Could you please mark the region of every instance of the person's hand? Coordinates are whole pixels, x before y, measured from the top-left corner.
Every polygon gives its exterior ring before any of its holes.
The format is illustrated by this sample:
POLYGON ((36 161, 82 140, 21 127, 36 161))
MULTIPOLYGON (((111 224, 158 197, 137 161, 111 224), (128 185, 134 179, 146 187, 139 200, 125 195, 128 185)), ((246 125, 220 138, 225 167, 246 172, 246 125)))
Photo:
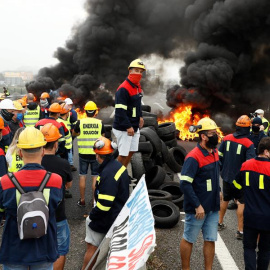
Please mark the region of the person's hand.
POLYGON ((203 219, 205 215, 204 209, 201 204, 199 207, 194 210, 196 210, 196 214, 195 215, 196 219, 203 219))
POLYGON ((141 116, 140 119, 139 124, 139 128, 142 128, 144 124, 144 120, 141 116))
POLYGON ((133 127, 129 128, 127 130, 127 135, 130 136, 134 136, 134 131, 133 127))
POLYGON ((264 125, 260 125, 260 131, 264 131, 265 128, 264 125))

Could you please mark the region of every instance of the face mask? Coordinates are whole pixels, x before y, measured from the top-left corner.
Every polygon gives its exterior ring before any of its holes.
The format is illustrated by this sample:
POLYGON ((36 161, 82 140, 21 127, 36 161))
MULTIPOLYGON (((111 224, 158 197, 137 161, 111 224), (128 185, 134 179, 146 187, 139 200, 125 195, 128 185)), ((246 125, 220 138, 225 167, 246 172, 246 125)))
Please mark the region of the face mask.
POLYGON ((2 117, 3 115, 4 120, 9 121, 11 121, 14 115, 13 113, 9 112, 5 109, 2 109, 1 112, 2 117))
POLYGON ((218 135, 216 134, 212 135, 214 136, 209 137, 207 136, 209 140, 206 142, 206 147, 207 147, 211 149, 217 148, 216 147, 218 143, 218 135))
POLYGON ((43 100, 40 100, 40 106, 43 107, 47 107, 49 103, 48 103, 47 99, 43 100))
POLYGON ((255 132, 259 132, 260 128, 259 126, 252 126, 252 131, 255 132))
POLYGON ((128 78, 133 84, 138 85, 142 77, 142 74, 129 74, 128 78))
POLYGON ((21 113, 17 113, 17 118, 16 116, 17 121, 21 121, 23 118, 23 114, 21 113))

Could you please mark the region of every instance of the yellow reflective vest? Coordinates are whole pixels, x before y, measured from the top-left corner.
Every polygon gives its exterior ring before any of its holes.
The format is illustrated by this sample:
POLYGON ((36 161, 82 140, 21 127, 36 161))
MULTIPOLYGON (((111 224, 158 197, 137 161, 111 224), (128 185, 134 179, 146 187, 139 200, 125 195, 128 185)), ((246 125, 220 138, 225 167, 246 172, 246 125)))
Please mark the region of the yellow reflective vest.
POLYGON ((8 171, 11 172, 16 172, 21 169, 24 165, 24 163, 22 159, 16 152, 15 150, 14 153, 12 155, 12 163, 10 164, 9 165, 8 171))
POLYGON ((78 150, 80 154, 96 154, 93 150, 93 146, 96 140, 101 136, 102 124, 101 120, 94 118, 92 118, 88 117, 90 118, 85 118, 80 120, 80 134, 77 138, 78 150))
POLYGON ((63 118, 59 118, 58 117, 57 122, 62 123, 60 122, 64 123, 64 124, 68 130, 68 135, 65 136, 65 148, 69 150, 70 149, 72 148, 72 138, 70 130, 70 127, 68 125, 68 121, 66 120, 61 119, 63 118))
POLYGON ((264 133, 267 134, 269 127, 269 121, 265 118, 263 116, 262 120, 262 124, 267 123, 267 127, 264 129, 264 133))
POLYGON ((35 124, 39 121, 40 115, 40 109, 39 104, 36 109, 32 110, 27 110, 26 114, 24 116, 24 122, 26 127, 30 127, 35 126, 35 124))

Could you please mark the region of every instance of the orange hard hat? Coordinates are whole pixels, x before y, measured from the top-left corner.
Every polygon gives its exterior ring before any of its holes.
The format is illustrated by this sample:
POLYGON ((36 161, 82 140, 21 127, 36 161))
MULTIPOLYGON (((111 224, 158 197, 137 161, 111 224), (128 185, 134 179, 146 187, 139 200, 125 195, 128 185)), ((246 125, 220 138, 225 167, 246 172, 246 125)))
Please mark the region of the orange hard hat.
POLYGON ((59 103, 55 103, 51 104, 51 106, 49 107, 49 111, 55 113, 60 113, 62 109, 62 108, 59 103))
POLYGON ((117 144, 114 142, 104 137, 100 137, 95 143, 93 147, 93 149, 96 154, 104 155, 111 154, 116 148, 117 150, 117 144))
POLYGON ((4 129, 4 121, 0 116, 0 128, 1 130, 4 129))
POLYGON ((50 96, 47 92, 43 92, 40 97, 42 99, 50 98, 50 96))
POLYGON ((249 127, 251 126, 251 122, 250 118, 246 115, 243 115, 239 117, 236 123, 236 126, 243 127, 249 127))
POLYGON ((64 114, 68 113, 71 109, 71 107, 70 109, 66 103, 63 103, 60 105, 62 110, 61 110, 60 114, 64 114))
POLYGON ((56 141, 62 136, 59 131, 59 130, 56 126, 51 123, 47 123, 41 128, 41 132, 42 132, 46 141, 47 142, 51 142, 56 141))
POLYGON ((26 107, 27 105, 27 103, 25 99, 19 99, 18 102, 20 102, 22 106, 22 107, 26 107))

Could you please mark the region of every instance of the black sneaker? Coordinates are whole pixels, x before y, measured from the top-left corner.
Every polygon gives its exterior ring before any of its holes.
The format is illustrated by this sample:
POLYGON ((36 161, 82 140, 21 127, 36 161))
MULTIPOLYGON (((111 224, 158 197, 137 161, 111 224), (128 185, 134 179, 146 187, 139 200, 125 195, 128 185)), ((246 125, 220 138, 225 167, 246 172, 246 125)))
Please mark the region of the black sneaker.
POLYGON ((236 239, 241 240, 243 240, 243 233, 240 233, 238 230, 236 234, 236 239))
POLYGON ((82 202, 80 198, 77 203, 77 205, 81 207, 85 207, 85 202, 82 202))
POLYGON ((227 209, 232 210, 234 210, 238 208, 237 204, 233 201, 231 201, 228 205, 227 209))
POLYGON ((72 194, 68 191, 70 190, 65 190, 65 198, 72 198, 72 194))
POLYGON ((219 224, 221 223, 218 223, 218 231, 221 231, 226 228, 226 225, 223 223, 219 224))
POLYGON ((74 165, 70 165, 71 171, 77 171, 77 169, 74 165))

